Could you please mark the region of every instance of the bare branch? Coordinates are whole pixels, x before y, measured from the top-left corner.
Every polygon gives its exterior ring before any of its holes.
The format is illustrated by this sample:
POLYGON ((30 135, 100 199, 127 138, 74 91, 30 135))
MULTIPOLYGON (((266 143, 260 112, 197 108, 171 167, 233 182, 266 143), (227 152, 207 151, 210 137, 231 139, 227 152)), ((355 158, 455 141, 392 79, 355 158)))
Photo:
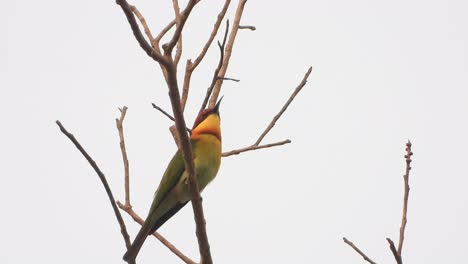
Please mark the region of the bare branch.
POLYGON ((74 135, 68 132, 61 123, 61 122, 57 120, 56 123, 59 127, 61 131, 75 146, 86 159, 91 166, 94 170, 100 179, 105 189, 116 217, 121 229, 121 233, 124 239, 127 250, 131 248, 131 244, 129 236, 124 222, 119 210, 118 209, 113 195, 106 178, 104 174, 100 169, 96 163, 81 145, 78 141, 74 136, 74 135))
POLYGON ((124 165, 124 171, 125 191, 125 205, 131 207, 130 202, 129 171, 129 164, 126 150, 124 137, 123 126, 123 122, 128 108, 125 105, 121 110, 119 107, 119 109, 121 113, 120 118, 116 119, 116 125, 118 130, 120 142, 120 146, 124 165))
POLYGON ((136 21, 134 14, 126 0, 116 0, 116 2, 122 9, 125 14, 130 25, 133 33, 136 39, 142 48, 147 54, 149 56, 155 60, 166 67, 169 65, 169 61, 161 55, 161 53, 154 49, 152 47, 146 40, 142 34, 140 29, 136 21))
POLYGON ((173 117, 168 113, 160 107, 153 103, 152 104, 153 108, 157 109, 159 111, 171 120, 174 121, 175 121, 174 117, 173 117))
POLYGON ((175 19, 174 19, 167 25, 161 31, 156 37, 155 40, 155 44, 156 42, 159 50, 159 45, 160 41, 165 34, 167 34, 169 31, 176 23, 175 19))
POLYGON ((390 238, 386 238, 387 242, 388 240, 389 246, 389 247, 397 263, 398 264, 403 264, 402 261, 401 257, 398 253, 396 248, 395 247, 394 243, 390 238))
POLYGON ((281 116, 284 113, 295 97, 305 85, 310 74, 312 70, 312 67, 310 67, 304 76, 301 82, 300 83, 293 92, 285 104, 279 112, 273 119, 267 127, 254 144, 255 145, 259 145, 263 139, 267 134, 270 131, 281 116))
MULTIPOLYGON (((180 34, 179 38, 178 38, 176 54, 175 57, 174 62, 177 66, 182 54, 182 34, 180 34)), ((180 17, 180 12, 178 2, 178 0, 173 0, 173 6, 175 14, 176 26, 179 27, 180 25, 181 18, 180 17)))
POLYGON ((174 47, 179 40, 180 37, 182 33, 183 28, 188 17, 193 8, 199 1, 195 0, 190 0, 187 5, 185 9, 180 15, 180 22, 181 23, 177 24, 177 18, 176 21, 176 29, 171 40, 167 43, 163 45, 163 49, 166 56, 171 54, 174 47))
MULTIPOLYGON (((235 17, 229 38, 229 39, 226 45, 223 63, 218 75, 216 76, 223 78, 226 74, 231 55, 232 55, 232 51, 237 34, 239 27, 240 22, 243 12, 247 0, 239 0, 239 2, 236 11, 235 17)), ((222 79, 218 81, 213 89, 212 95, 209 103, 209 107, 214 107, 217 101, 223 83, 222 79)))
POLYGON ((363 257, 365 261, 372 264, 376 264, 377 263, 372 260, 356 246, 355 246, 353 242, 349 241, 346 237, 343 237, 343 241, 356 251, 357 253, 363 257))
POLYGON ((258 146, 256 145, 252 145, 244 148, 233 150, 226 152, 222 153, 222 157, 226 157, 234 155, 237 155, 244 152, 260 149, 273 147, 291 143, 291 140, 288 139, 286 140, 274 143, 267 144, 258 146))
POLYGON ((256 29, 256 27, 254 26, 247 25, 243 26, 241 25, 240 24, 239 29, 248 29, 252 31, 255 31, 256 29))
POLYGON ((191 66, 191 70, 193 71, 200 63, 203 59, 212 43, 217 33, 223 19, 225 15, 230 4, 231 0, 226 0, 224 5, 223 5, 222 9, 218 15, 212 31, 208 40, 205 44, 201 52, 195 60, 191 66))
MULTIPOLYGON (((171 120, 174 121, 175 121, 174 117, 173 117, 168 113, 160 107, 153 103, 152 104, 153 108, 157 109, 159 111, 171 120)), ((190 134, 192 130, 186 127, 186 129, 190 134)))
POLYGON ((218 77, 218 79, 226 80, 229 81, 240 82, 240 79, 231 78, 227 77, 218 77))
POLYGON ((133 5, 129 5, 129 6, 131 10, 139 20, 144 29, 144 31, 152 46, 154 49, 154 38, 147 24, 145 19, 138 9, 134 6, 133 5))
POLYGON ((229 30, 229 20, 226 20, 226 28, 225 33, 222 44, 218 41, 218 46, 220 50, 220 57, 218 65, 213 75, 211 84, 210 85, 207 90, 205 97, 201 106, 199 112, 200 113, 205 109, 212 92, 215 85, 220 79, 218 75, 220 70, 221 70, 222 65, 224 56, 224 50, 227 38, 227 34, 229 30))
POLYGON ((407 215, 408 199, 410 190, 409 183, 409 175, 411 168, 411 161, 412 163, 411 156, 414 154, 411 150, 412 145, 410 141, 409 140, 406 144, 406 153, 405 157, 406 165, 406 169, 404 177, 404 197, 403 206, 402 219, 400 228, 400 232, 398 248, 398 254, 401 259, 402 253, 402 249, 403 245, 405 228, 407 223, 407 215))
POLYGON ((218 15, 212 31, 208 40, 205 44, 201 52, 192 64, 192 60, 187 60, 185 72, 181 102, 182 111, 184 111, 188 95, 190 84, 192 74, 195 69, 200 63, 203 59, 212 43, 217 33, 223 19, 230 4, 231 0, 226 0, 224 5, 222 9, 218 15))
MULTIPOLYGON (((117 128, 119 133, 120 142, 120 146, 122 154, 124 164, 125 172, 125 205, 118 201, 116 202, 119 207, 120 208, 131 216, 135 221, 141 225, 143 225, 145 221, 134 212, 131 205, 130 200, 129 177, 129 164, 125 145, 123 127, 123 122, 128 108, 125 105, 121 110, 120 108, 121 115, 119 119, 116 119, 117 128)), ((160 234, 154 231, 153 235, 159 240, 167 247, 187 264, 195 264, 195 263, 178 250, 176 247, 160 234)))
MULTIPOLYGON (((154 232, 152 235, 155 237, 170 250, 183 261, 188 264, 197 264, 185 255, 163 236, 157 232, 154 232)), ((129 215, 131 216, 133 220, 141 225, 143 225, 145 221, 129 206, 127 206, 117 201, 118 206, 129 215)))

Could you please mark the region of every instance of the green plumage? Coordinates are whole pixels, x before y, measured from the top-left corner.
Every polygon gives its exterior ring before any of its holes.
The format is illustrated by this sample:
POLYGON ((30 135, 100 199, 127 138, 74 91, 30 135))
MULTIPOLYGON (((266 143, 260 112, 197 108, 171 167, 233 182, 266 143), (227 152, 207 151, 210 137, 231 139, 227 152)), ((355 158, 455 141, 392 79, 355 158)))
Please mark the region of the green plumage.
MULTIPOLYGON (((138 253, 146 238, 156 230, 175 214, 190 200, 190 195, 188 183, 188 175, 185 171, 185 165, 181 150, 178 150, 173 157, 168 166, 162 178, 159 186, 156 192, 146 220, 135 239, 130 250, 124 255, 124 260, 134 259, 138 253)), ((217 113, 209 116, 201 123, 202 131, 198 132, 194 130, 192 133, 191 140, 194 163, 198 184, 201 192, 205 188, 210 181, 214 179, 220 166, 221 154, 221 144, 220 137, 211 133, 205 133, 206 128, 214 125, 219 133, 219 117, 217 113), (210 118, 212 115, 217 117, 210 118)))

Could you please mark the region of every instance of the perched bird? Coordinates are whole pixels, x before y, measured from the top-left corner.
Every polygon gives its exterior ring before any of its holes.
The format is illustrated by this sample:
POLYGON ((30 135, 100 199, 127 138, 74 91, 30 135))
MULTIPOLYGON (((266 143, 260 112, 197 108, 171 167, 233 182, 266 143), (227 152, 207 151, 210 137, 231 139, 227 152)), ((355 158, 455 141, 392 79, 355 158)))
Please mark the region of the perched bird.
MULTIPOLYGON (((181 148, 175 154, 167 167, 156 192, 146 220, 136 237, 131 247, 125 254, 123 258, 126 261, 135 259, 146 238, 160 227, 190 201, 190 195, 188 183, 188 174, 185 170, 185 165, 181 148)), ((195 169, 199 188, 201 192, 215 177, 220 166, 221 158, 221 135, 219 109, 221 98, 214 108, 204 110, 200 113, 195 122, 190 137, 195 169)))

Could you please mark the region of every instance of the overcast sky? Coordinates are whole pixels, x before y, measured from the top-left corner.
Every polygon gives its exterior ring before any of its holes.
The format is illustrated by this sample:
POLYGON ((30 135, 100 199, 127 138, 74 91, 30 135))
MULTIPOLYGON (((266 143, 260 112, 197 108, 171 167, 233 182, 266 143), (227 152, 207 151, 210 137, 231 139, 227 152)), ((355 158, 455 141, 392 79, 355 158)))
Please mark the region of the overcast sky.
MULTIPOLYGON (((439 1, 259 1, 249 0, 241 24, 256 26, 257 30, 239 32, 227 76, 242 80, 225 83, 222 92, 225 96, 221 109, 224 151, 244 147, 253 143, 284 103, 310 66, 315 67, 306 86, 263 142, 269 143, 291 138, 293 144, 224 158, 218 176, 203 193, 208 234, 215 263, 363 263, 363 259, 341 240, 344 235, 379 263, 394 263, 385 238, 398 239, 403 194, 404 146, 408 139, 412 141, 414 154, 407 228, 403 256, 406 263, 467 263, 468 207, 467 181, 468 115, 468 2, 459 0, 439 1)), ((58 119, 77 137, 105 173, 117 199, 123 200, 123 166, 114 119, 119 115, 118 107, 129 106, 124 126, 131 169, 131 197, 134 209, 144 217, 166 166, 176 149, 168 129, 172 122, 151 107, 151 101, 170 111, 166 88, 159 68, 139 47, 121 10, 112 0, 90 1, 17 1, 3 2, 3 14, 0 18, 0 106, 2 110, 0 159, 2 165, 0 239, 2 263, 121 263, 125 247, 119 228, 102 185, 90 166, 53 122, 58 119)), ((184 52, 179 72, 183 72, 185 59, 196 57, 208 37, 223 1, 205 0, 196 6, 184 31, 184 52)), ((193 260, 199 260, 191 206, 187 206, 159 230, 193 260)), ((214 47, 194 74, 186 115, 187 123, 192 124, 219 57, 218 49, 214 47)), ((173 18, 171 1, 137 1, 133 2, 144 15, 155 34, 173 18)), ((138 256, 139 263, 182 263, 156 239, 149 238, 138 256)), ((140 227, 124 214, 131 238, 140 227)), ((227 16, 232 18, 238 1, 233 1, 227 16)))

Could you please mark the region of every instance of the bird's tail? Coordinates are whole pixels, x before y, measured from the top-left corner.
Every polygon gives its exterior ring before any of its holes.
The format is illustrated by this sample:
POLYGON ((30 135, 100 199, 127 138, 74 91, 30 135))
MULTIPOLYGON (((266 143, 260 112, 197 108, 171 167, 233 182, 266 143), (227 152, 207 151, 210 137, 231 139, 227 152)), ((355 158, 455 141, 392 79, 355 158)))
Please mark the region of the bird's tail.
POLYGON ((139 252, 144 242, 150 233, 153 224, 147 221, 140 230, 131 246, 124 255, 123 258, 127 263, 130 260, 135 260, 135 259, 139 252))

